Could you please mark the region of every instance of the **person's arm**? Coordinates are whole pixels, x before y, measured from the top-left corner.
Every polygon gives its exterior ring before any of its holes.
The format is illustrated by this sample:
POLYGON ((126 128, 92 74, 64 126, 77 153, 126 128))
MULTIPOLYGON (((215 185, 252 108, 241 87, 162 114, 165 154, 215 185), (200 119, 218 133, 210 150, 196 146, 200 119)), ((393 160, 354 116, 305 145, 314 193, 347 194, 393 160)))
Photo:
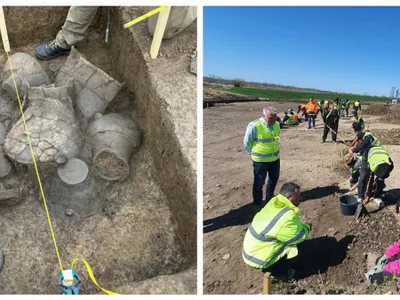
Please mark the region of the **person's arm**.
POLYGON ((359 109, 361 112, 361 102, 359 105, 359 109))
POLYGON ((281 229, 278 233, 276 237, 276 239, 283 243, 290 245, 291 244, 297 244, 303 242, 309 236, 310 232, 310 225, 301 223, 301 222, 296 214, 295 216, 284 224, 281 229))
POLYGON ((366 149, 370 143, 370 139, 371 138, 367 137, 366 138, 362 140, 361 144, 356 147, 353 149, 352 150, 353 153, 363 153, 366 149))
POLYGON ((358 182, 352 186, 349 190, 349 192, 353 192, 354 190, 358 188, 358 184, 360 184, 358 182))
POLYGON ((256 136, 256 129, 254 124, 253 123, 249 123, 246 130, 243 142, 244 147, 248 153, 251 153, 251 145, 254 140, 255 140, 256 136))

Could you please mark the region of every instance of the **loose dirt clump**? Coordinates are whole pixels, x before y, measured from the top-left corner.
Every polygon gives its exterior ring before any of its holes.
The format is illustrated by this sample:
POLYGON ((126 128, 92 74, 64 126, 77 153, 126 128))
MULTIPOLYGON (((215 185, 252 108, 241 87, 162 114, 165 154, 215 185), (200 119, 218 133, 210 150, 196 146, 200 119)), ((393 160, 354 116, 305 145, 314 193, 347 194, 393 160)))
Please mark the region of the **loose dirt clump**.
POLYGON ((400 111, 400 105, 393 105, 393 106, 388 108, 388 112, 383 117, 382 115, 381 121, 393 124, 400 124, 400 117, 399 119, 400 111))
POLYGON ((384 145, 400 145, 400 129, 396 128, 397 129, 387 129, 389 130, 381 129, 377 129, 373 131, 374 136, 384 145))
POLYGON ((383 104, 371 104, 363 110, 364 113, 369 115, 382 116, 387 114, 389 110, 390 106, 391 105, 383 104))

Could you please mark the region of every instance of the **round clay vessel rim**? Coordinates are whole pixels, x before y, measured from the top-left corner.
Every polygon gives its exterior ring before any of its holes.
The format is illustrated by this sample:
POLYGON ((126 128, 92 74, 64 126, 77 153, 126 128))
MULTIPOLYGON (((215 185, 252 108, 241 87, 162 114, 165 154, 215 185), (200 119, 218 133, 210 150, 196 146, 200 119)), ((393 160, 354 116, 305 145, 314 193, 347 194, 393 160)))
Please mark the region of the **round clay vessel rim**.
POLYGON ((97 173, 98 173, 100 177, 108 181, 115 181, 122 180, 126 179, 129 175, 130 169, 129 163, 124 160, 116 151, 112 149, 106 148, 107 149, 103 149, 97 152, 93 158, 93 166, 97 173), (107 176, 100 172, 96 166, 96 164, 95 162, 100 154, 104 153, 104 152, 113 154, 114 155, 126 165, 128 171, 126 175, 124 175, 113 177, 107 176))

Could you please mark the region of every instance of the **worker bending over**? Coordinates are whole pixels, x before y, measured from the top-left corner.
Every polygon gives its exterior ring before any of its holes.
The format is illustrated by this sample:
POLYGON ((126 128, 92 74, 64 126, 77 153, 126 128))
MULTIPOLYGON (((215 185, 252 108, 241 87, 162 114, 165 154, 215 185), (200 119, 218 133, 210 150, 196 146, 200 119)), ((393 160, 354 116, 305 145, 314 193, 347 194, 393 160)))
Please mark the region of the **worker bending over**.
POLYGON ((313 125, 314 130, 315 128, 315 121, 318 110, 318 107, 314 99, 311 97, 306 107, 308 120, 308 129, 312 128, 311 127, 311 121, 313 125))
POLYGON ((380 141, 373 136, 371 132, 363 132, 359 123, 356 123, 354 127, 356 134, 357 141, 362 141, 357 145, 349 148, 349 153, 362 154, 362 162, 360 172, 360 176, 358 190, 358 201, 361 202, 364 200, 365 194, 370 172, 368 165, 368 154, 371 149, 375 147, 380 147, 381 145, 380 141))
POLYGON ((368 157, 368 161, 369 169, 372 175, 369 183, 372 187, 372 196, 380 208, 384 208, 384 203, 381 198, 383 193, 383 191, 386 186, 384 182, 390 175, 391 172, 394 168, 394 164, 387 151, 382 147, 374 147, 369 150, 368 157), (375 176, 375 181, 373 180, 375 176))
POLYGON ((300 186, 294 183, 285 183, 280 190, 280 194, 270 200, 270 202, 258 213, 255 216, 245 235, 242 254, 243 259, 249 266, 271 272, 272 276, 293 277, 295 273, 293 267, 299 252, 297 245, 305 240, 309 235, 311 228, 310 224, 303 224, 300 220, 298 207, 301 201, 300 186))
POLYGON ((282 121, 283 124, 288 125, 295 125, 299 124, 299 120, 298 116, 294 111, 293 109, 290 109, 284 112, 284 117, 282 121))
POLYGON ((303 117, 305 117, 305 121, 309 120, 308 119, 307 112, 307 105, 303 104, 302 104, 298 106, 298 109, 297 114, 298 116, 301 110, 302 114, 301 117, 305 116, 303 117))

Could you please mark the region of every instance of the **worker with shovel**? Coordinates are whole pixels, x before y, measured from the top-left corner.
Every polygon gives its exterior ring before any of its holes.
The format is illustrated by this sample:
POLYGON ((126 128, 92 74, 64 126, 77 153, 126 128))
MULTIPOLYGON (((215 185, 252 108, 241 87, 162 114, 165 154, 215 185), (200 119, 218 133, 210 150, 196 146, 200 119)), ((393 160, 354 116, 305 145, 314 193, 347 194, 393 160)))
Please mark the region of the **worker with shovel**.
POLYGON ((309 235, 311 229, 311 225, 302 223, 299 217, 299 206, 301 199, 300 186, 294 183, 289 182, 284 184, 280 190, 280 194, 271 199, 269 203, 258 213, 255 216, 245 235, 243 246, 242 257, 245 263, 252 267, 260 269, 267 272, 271 272, 271 276, 290 278, 294 276, 295 270, 292 268, 296 261, 299 253, 298 244, 304 241, 309 235))
POLYGON ((352 154, 358 154, 358 153, 362 155, 362 162, 360 172, 359 184, 358 189, 358 202, 362 203, 364 199, 367 185, 370 174, 370 170, 368 164, 368 154, 370 150, 375 147, 380 147, 381 145, 380 141, 373 136, 371 132, 363 132, 360 124, 356 123, 354 127, 356 134, 357 141, 362 141, 357 145, 349 148, 349 153, 352 154))
POLYGON ((339 114, 338 109, 334 107, 330 109, 328 105, 330 104, 326 105, 325 105, 322 111, 322 117, 324 124, 324 128, 323 135, 321 143, 325 143, 329 131, 331 131, 332 141, 335 144, 337 144, 337 133, 339 122, 339 114))
POLYGON ((277 121, 277 110, 273 107, 268 107, 263 109, 263 116, 260 118, 250 123, 247 127, 243 142, 245 150, 251 155, 253 163, 254 182, 253 183, 253 203, 258 206, 262 205, 263 187, 268 173, 268 181, 266 191, 266 202, 268 202, 273 196, 280 173, 280 145, 279 141, 280 133, 280 125, 277 121))

